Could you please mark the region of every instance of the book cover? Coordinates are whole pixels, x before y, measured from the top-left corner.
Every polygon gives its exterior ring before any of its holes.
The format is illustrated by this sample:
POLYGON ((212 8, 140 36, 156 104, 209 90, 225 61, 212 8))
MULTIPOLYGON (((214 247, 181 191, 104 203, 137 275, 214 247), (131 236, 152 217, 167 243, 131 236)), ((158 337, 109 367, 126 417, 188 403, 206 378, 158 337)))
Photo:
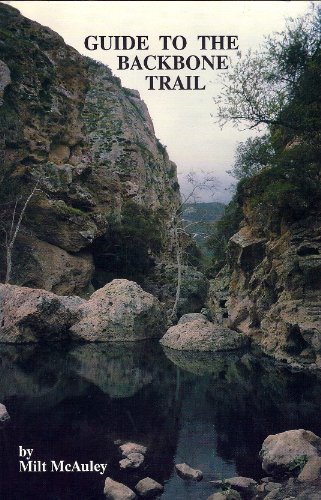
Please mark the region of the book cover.
POLYGON ((320 147, 321 111, 320 2, 118 1, 12 1, 0 3, 0 499, 82 500, 152 498, 171 500, 319 499, 321 494, 321 426, 320 422, 321 312, 320 147))

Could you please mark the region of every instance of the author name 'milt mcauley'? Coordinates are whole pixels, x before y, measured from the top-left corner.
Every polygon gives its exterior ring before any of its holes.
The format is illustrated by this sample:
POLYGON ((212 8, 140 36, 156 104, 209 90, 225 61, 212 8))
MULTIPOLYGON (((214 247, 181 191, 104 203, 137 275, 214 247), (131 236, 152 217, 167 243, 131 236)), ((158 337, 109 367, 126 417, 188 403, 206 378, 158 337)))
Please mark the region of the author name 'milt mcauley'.
POLYGON ((34 449, 26 449, 19 445, 19 457, 24 459, 19 461, 19 472, 81 472, 83 473, 88 472, 95 472, 100 474, 104 474, 108 464, 95 463, 92 459, 87 463, 81 463, 76 460, 70 463, 63 460, 50 460, 49 462, 38 460, 30 460, 34 449))

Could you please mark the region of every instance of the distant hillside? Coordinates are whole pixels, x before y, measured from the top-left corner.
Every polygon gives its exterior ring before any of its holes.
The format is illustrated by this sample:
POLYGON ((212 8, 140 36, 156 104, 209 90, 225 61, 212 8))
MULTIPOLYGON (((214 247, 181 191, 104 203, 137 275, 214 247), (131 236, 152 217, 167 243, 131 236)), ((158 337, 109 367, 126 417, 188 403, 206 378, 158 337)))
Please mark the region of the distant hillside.
POLYGON ((184 208, 183 214, 183 218, 191 222, 195 221, 199 221, 214 222, 222 216, 225 206, 223 203, 217 202, 209 202, 207 203, 203 202, 201 203, 186 204, 184 208))
POLYGON ((182 217, 188 226, 187 231, 194 236, 196 241, 201 244, 209 233, 212 224, 221 218, 223 214, 225 206, 223 203, 217 202, 209 202, 207 203, 204 202, 200 203, 186 204, 182 213, 182 217))

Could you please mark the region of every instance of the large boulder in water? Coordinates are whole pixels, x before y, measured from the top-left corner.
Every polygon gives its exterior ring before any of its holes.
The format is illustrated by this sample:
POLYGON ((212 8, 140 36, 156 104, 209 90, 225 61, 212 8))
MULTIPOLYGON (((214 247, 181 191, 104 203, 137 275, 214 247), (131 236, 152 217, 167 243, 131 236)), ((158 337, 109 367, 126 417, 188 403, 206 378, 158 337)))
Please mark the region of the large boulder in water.
POLYGON ((260 456, 262 460, 262 468, 268 473, 276 474, 291 471, 304 459, 306 460, 314 457, 321 456, 321 438, 314 434, 313 432, 301 429, 291 430, 274 435, 269 435, 262 444, 262 448, 260 452, 260 456))
POLYGON ((89 341, 132 341, 160 337, 165 329, 165 317, 164 308, 157 298, 143 290, 137 283, 123 279, 115 279, 94 293, 86 303, 81 307, 82 317, 71 329, 72 333, 77 337, 89 341))
POLYGON ((247 346, 249 341, 248 338, 244 335, 224 327, 214 324, 209 321, 202 315, 196 315, 195 319, 191 318, 189 314, 187 318, 182 317, 179 324, 168 329, 166 333, 160 342, 163 346, 175 349, 191 351, 227 351, 241 348, 247 346))
POLYGON ((68 330, 72 324, 76 322, 79 318, 81 313, 79 307, 84 301, 78 297, 59 296, 41 289, 35 289, 7 284, 0 284, 0 342, 15 343, 50 341, 62 340, 68 336, 68 330))

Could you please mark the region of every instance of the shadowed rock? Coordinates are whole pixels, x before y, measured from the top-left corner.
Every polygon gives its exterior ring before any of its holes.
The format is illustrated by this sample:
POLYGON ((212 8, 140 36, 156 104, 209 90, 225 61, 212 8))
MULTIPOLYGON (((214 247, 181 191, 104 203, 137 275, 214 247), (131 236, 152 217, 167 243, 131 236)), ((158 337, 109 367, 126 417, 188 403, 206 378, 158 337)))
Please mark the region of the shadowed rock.
POLYGON ((141 480, 136 484, 135 488, 139 495, 143 497, 148 497, 158 495, 164 490, 163 486, 159 483, 152 479, 148 477, 141 480))
POLYGON ((0 341, 12 343, 17 342, 37 342, 45 340, 60 340, 68 337, 68 328, 80 318, 81 313, 79 307, 84 301, 78 297, 73 297, 57 296, 53 293, 38 289, 33 289, 11 285, 0 285, 0 341))
POLYGON ((0 423, 3 423, 9 420, 10 418, 10 417, 7 411, 6 406, 0 403, 0 423))

